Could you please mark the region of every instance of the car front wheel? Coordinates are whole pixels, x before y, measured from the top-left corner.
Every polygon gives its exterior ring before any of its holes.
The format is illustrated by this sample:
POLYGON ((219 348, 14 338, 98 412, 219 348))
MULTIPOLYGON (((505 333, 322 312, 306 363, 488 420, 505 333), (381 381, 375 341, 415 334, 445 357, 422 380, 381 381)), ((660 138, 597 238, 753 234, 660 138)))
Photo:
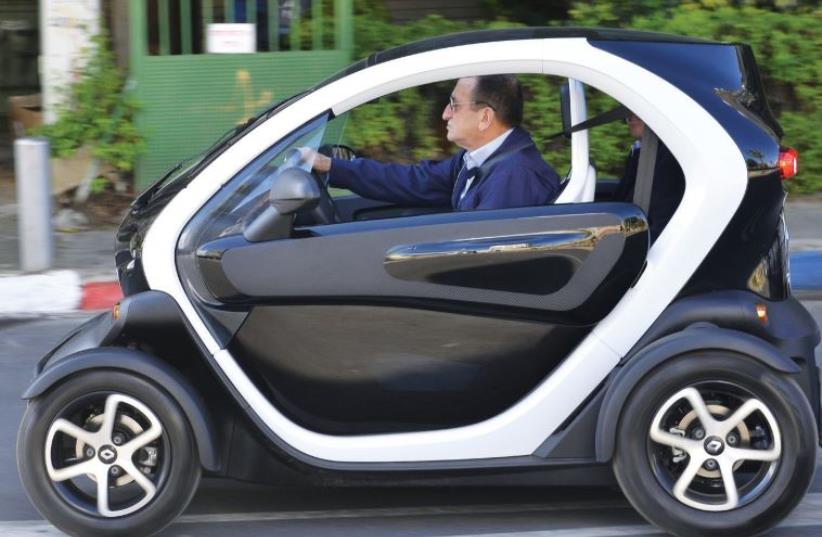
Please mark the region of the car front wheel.
POLYGON ((684 355, 657 367, 635 388, 620 417, 614 470, 621 487, 633 506, 651 522, 680 537, 714 534, 731 537, 757 534, 776 524, 798 504, 809 486, 815 467, 817 432, 812 411, 806 398, 795 381, 747 357, 731 353, 712 352, 684 355))
POLYGON ((158 531, 174 520, 186 507, 194 493, 200 477, 200 465, 190 427, 178 405, 168 394, 149 380, 119 371, 92 371, 74 376, 28 403, 18 436, 18 466, 22 482, 32 502, 47 519, 66 533, 80 536, 149 535, 158 531))

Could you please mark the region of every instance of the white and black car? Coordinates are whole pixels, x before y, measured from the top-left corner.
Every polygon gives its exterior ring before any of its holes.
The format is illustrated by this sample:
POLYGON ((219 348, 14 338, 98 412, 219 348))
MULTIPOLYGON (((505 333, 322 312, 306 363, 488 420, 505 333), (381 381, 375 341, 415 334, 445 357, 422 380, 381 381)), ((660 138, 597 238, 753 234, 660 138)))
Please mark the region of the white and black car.
POLYGON ((202 474, 274 482, 291 466, 318 485, 326 481, 493 476, 534 470, 568 485, 617 482, 630 501, 649 521, 676 535, 751 535, 773 526, 798 504, 812 480, 819 437, 819 374, 813 351, 820 339, 817 324, 790 292, 782 180, 795 172, 793 154, 780 146, 781 129, 768 107, 751 50, 743 45, 617 30, 533 28, 456 34, 377 53, 302 94, 274 106, 189 163, 181 164, 139 197, 117 234, 116 263, 126 297, 115 308, 80 327, 43 358, 24 397, 28 402, 18 441, 19 470, 29 497, 48 520, 71 535, 146 535, 165 527, 186 508, 202 474), (310 147, 354 159, 343 129, 348 112, 397 90, 495 72, 563 78, 571 167, 556 203, 537 207, 464 212, 401 206, 350 195, 332 197, 322 177, 311 173, 294 148, 310 147), (585 95, 586 86, 603 92, 643 119, 653 132, 645 142, 667 146, 684 173, 685 190, 660 235, 651 241, 648 218, 652 188, 666 181, 650 150, 642 151, 634 203, 607 201, 614 184, 598 180, 589 147, 585 95))

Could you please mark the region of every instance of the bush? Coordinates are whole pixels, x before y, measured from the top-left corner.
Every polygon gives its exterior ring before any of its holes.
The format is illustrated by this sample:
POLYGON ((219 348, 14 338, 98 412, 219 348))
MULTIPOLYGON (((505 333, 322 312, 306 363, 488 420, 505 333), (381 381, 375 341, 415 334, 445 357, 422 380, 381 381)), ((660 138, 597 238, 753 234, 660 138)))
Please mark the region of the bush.
POLYGON ((144 142, 134 123, 137 104, 124 90, 125 78, 117 67, 106 36, 98 35, 93 38, 86 63, 75 82, 65 89, 67 96, 66 102, 58 109, 58 120, 54 124, 42 126, 37 133, 50 138, 53 157, 68 157, 85 144, 90 146, 92 155, 121 172, 132 172, 138 155, 144 150, 144 142))

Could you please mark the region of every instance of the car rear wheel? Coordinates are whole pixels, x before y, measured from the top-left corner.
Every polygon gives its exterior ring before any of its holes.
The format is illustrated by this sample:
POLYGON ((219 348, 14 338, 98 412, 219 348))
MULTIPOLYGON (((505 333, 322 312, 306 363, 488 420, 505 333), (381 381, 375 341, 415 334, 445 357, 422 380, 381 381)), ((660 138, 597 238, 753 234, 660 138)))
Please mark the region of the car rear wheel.
POLYGON ((186 507, 194 493, 200 477, 200 465, 190 427, 176 402, 158 386, 143 378, 117 371, 93 371, 70 378, 29 403, 18 436, 18 466, 23 484, 32 502, 47 519, 68 534, 88 536, 128 535, 149 535, 158 531, 174 520, 186 507))
POLYGON ((636 387, 621 415, 613 469, 624 492, 634 507, 649 520, 663 529, 681 537, 714 534, 729 536, 756 534, 774 525, 788 514, 804 496, 814 472, 817 434, 813 413, 805 396, 795 381, 745 356, 715 352, 684 355, 658 367, 636 387))

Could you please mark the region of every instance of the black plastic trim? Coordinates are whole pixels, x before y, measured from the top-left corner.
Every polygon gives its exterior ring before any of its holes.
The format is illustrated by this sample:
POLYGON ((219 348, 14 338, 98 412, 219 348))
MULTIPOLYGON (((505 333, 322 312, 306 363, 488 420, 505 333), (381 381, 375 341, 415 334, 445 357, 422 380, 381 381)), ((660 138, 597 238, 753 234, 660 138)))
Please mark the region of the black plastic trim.
POLYGON ((779 301, 769 301, 749 291, 722 291, 689 296, 675 301, 665 310, 626 356, 623 362, 629 360, 640 349, 669 334, 680 331, 698 322, 707 322, 720 327, 744 332, 762 339, 777 348, 783 356, 793 357, 797 356, 812 357, 814 347, 820 342, 820 333, 813 318, 799 301, 792 297, 779 301), (766 324, 759 320, 756 311, 757 304, 765 306, 768 314, 766 324))
POLYGON ((22 398, 27 400, 35 398, 69 377, 87 370, 113 369, 126 371, 137 374, 160 386, 174 398, 184 412, 196 439, 201 463, 207 470, 217 472, 222 468, 218 447, 218 437, 199 394, 178 371, 156 358, 137 350, 115 347, 104 347, 85 350, 68 356, 55 362, 44 370, 25 391, 22 398))
POLYGON ((157 336, 160 332, 167 332, 173 328, 182 328, 191 336, 194 332, 189 328, 177 304, 171 296, 161 291, 146 291, 123 298, 119 303, 119 314, 116 320, 112 312, 104 312, 91 319, 71 332, 38 362, 34 373, 39 375, 47 365, 69 355, 92 348, 115 345, 123 338, 138 340, 157 336))
POLYGON ((634 387, 653 369, 668 360, 690 352, 702 350, 721 350, 735 352, 748 356, 777 371, 788 374, 798 374, 800 370, 796 363, 783 355, 777 348, 765 341, 746 333, 717 327, 702 323, 664 337, 641 349, 631 356, 626 365, 614 372, 602 405, 603 411, 599 414, 596 436, 596 457, 598 462, 607 462, 614 454, 617 427, 623 407, 634 387))
POLYGON ((534 455, 559 462, 586 461, 590 463, 597 462, 595 440, 598 421, 606 391, 603 383, 592 393, 566 421, 559 429, 546 439, 540 447, 535 450, 534 455))

